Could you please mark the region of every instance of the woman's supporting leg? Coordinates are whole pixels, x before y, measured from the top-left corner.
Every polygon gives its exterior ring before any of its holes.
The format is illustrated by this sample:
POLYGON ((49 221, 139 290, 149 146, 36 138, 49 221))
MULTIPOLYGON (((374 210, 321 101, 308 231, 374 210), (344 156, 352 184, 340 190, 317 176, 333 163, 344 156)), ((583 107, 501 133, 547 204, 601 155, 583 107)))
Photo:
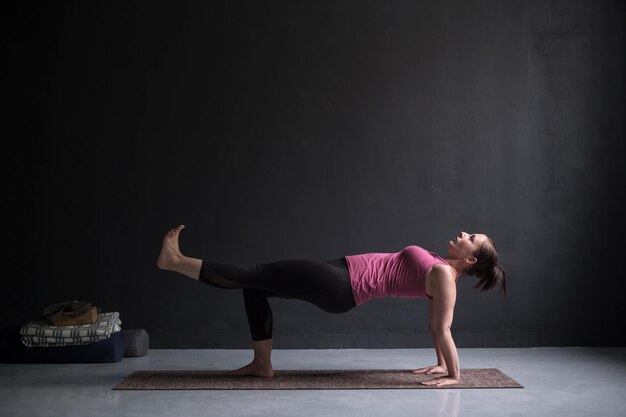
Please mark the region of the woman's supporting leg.
POLYGON ((244 301, 254 349, 254 358, 251 363, 232 372, 238 375, 273 376, 271 361, 272 337, 273 326, 272 313, 267 297, 274 297, 298 299, 310 302, 327 312, 338 313, 348 311, 356 305, 352 293, 349 275, 345 258, 326 262, 310 260, 290 260, 246 266, 203 261, 199 280, 204 283, 221 288, 243 288, 244 301))
POLYGON ((164 237, 162 249, 157 261, 157 266, 161 269, 177 272, 187 276, 195 280, 199 279, 202 263, 201 259, 186 257, 180 252, 178 240, 180 232, 184 229, 184 224, 170 230, 164 237))
POLYGON ((233 375, 248 375, 272 377, 274 373, 271 362, 272 338, 273 323, 272 312, 267 297, 271 295, 266 292, 257 290, 243 289, 245 307, 253 342, 254 356, 253 361, 249 364, 232 372, 233 375))

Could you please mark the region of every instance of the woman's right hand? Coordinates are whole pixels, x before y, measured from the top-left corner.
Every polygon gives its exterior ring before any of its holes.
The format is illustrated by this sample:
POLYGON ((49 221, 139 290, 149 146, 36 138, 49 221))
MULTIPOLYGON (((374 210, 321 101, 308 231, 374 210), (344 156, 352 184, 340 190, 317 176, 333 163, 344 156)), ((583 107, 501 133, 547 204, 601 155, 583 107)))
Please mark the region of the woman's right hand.
POLYGON ((443 374, 447 373, 447 369, 441 366, 437 365, 433 366, 412 370, 411 373, 416 374, 428 374, 426 375, 435 374, 443 374))

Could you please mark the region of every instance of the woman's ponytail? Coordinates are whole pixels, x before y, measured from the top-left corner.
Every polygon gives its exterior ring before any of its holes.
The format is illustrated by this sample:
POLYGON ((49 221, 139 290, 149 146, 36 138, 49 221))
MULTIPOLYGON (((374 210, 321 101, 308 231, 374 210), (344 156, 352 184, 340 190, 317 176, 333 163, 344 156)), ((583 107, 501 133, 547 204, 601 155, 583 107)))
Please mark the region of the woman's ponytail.
POLYGON ((481 291, 486 291, 500 284, 501 290, 507 297, 506 288, 506 271, 498 262, 498 254, 493 240, 489 238, 490 244, 483 244, 474 255, 478 261, 466 272, 469 275, 478 277, 478 282, 473 286, 481 291))

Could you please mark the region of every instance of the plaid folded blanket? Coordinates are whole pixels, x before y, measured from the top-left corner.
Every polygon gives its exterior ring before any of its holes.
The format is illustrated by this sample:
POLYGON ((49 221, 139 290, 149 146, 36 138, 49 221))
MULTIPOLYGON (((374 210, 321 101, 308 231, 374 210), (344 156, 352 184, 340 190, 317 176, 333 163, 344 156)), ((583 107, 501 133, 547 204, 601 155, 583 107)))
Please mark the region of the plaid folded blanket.
POLYGON ((121 322, 118 312, 100 313, 95 323, 82 325, 56 326, 44 321, 32 321, 21 327, 20 332, 22 344, 31 347, 48 347, 74 345, 87 345, 110 337, 112 333, 121 331, 121 322))

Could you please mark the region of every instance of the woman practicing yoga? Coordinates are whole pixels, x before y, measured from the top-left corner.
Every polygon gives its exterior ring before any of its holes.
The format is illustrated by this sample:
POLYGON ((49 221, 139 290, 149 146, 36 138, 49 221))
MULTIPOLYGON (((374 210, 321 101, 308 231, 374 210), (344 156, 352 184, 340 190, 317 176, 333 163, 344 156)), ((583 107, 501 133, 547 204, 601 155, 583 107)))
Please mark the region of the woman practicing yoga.
POLYGON ((456 347, 451 334, 451 328, 456 297, 456 284, 459 277, 465 275, 479 277, 475 286, 484 292, 500 283, 505 294, 505 271, 498 263, 498 255, 493 240, 484 234, 470 234, 463 232, 448 242, 448 254, 443 258, 418 246, 408 246, 396 253, 374 253, 351 255, 328 261, 294 259, 247 266, 225 264, 184 256, 179 249, 178 238, 185 225, 179 225, 165 235, 157 266, 162 269, 176 272, 219 288, 243 290, 244 303, 252 338, 254 357, 252 363, 231 372, 232 374, 272 377, 274 373, 271 362, 272 338, 272 313, 267 297, 298 299, 309 302, 330 313, 343 313, 371 299, 382 297, 429 297, 429 327, 437 357, 437 365, 414 370, 414 374, 448 374, 422 383, 438 387, 459 383, 460 367, 456 347))

